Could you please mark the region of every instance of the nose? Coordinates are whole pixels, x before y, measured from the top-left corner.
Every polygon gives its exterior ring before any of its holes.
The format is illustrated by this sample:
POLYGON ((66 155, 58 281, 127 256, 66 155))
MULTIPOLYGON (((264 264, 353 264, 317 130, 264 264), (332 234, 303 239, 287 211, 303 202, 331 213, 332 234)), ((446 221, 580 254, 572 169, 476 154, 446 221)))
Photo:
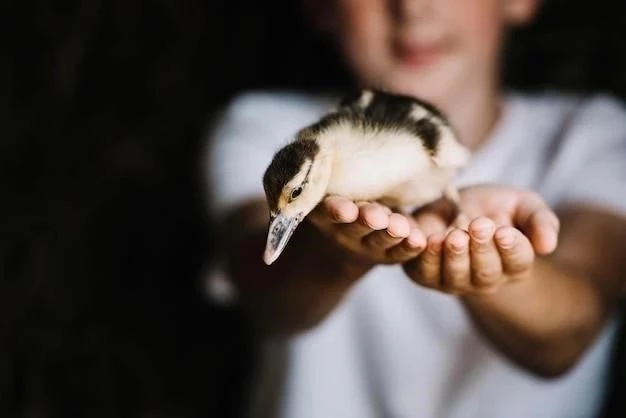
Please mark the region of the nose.
POLYGON ((428 13, 432 2, 437 0, 390 0, 392 12, 398 22, 418 20, 428 13))

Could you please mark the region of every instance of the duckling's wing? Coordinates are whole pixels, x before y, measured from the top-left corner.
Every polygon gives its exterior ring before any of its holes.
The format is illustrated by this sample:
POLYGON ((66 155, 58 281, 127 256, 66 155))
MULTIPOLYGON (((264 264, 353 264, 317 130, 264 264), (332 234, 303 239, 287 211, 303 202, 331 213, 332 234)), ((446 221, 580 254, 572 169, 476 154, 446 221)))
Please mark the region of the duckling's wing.
POLYGON ((462 168, 469 162, 471 155, 469 149, 460 143, 456 135, 449 126, 439 126, 439 138, 436 145, 432 150, 430 154, 431 158, 438 167, 462 168))
POLYGON ((362 110, 366 108, 370 105, 376 94, 376 92, 372 90, 366 89, 360 89, 358 90, 354 90, 345 95, 341 100, 339 104, 339 108, 349 109, 356 110, 362 110))
POLYGON ((412 104, 412 109, 408 117, 410 119, 413 132, 422 142, 425 149, 433 161, 438 167, 445 168, 459 168, 465 166, 468 162, 471 156, 470 150, 460 142, 457 134, 444 115, 431 105, 421 101, 417 100, 412 104))
POLYGON ((412 133, 421 144, 436 166, 443 168, 458 168, 466 165, 470 157, 470 151, 459 142, 457 135, 444 114, 432 104, 418 98, 389 93, 381 90, 371 89, 355 91, 345 96, 340 105, 340 109, 353 116, 376 128, 382 128, 392 131, 407 131, 412 133))

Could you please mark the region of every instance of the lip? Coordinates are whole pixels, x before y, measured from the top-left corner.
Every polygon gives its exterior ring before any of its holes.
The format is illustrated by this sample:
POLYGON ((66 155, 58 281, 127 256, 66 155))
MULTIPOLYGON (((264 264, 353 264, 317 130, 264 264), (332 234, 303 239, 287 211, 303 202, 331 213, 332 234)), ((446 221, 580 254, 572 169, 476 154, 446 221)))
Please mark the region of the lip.
POLYGON ((441 58, 445 50, 443 43, 421 43, 399 40, 393 43, 394 52, 397 58, 405 65, 413 67, 417 67, 431 65, 441 58))

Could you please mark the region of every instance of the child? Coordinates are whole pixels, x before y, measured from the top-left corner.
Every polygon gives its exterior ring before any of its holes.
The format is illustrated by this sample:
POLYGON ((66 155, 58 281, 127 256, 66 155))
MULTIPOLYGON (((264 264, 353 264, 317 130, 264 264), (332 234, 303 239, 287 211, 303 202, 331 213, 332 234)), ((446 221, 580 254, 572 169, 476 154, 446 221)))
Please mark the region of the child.
POLYGON ((346 418, 393 417, 557 418, 593 416, 601 401, 615 324, 613 308, 620 295, 626 260, 620 251, 626 244, 626 111, 610 97, 579 97, 563 94, 523 95, 500 90, 498 66, 506 27, 528 22, 536 12, 538 0, 333 0, 313 4, 319 26, 335 38, 359 84, 427 99, 443 110, 473 153, 472 163, 459 175, 463 210, 473 219, 467 231, 457 229, 445 235, 444 216, 437 202, 413 215, 397 214, 378 204, 349 201, 339 196, 328 197, 300 228, 279 260, 269 268, 261 262, 269 218, 260 179, 274 152, 297 130, 321 117, 340 97, 310 96, 282 92, 249 94, 235 99, 212 135, 210 170, 215 212, 223 225, 227 273, 237 290, 239 306, 248 313, 263 341, 266 355, 255 382, 257 391, 251 410, 259 416, 346 418))

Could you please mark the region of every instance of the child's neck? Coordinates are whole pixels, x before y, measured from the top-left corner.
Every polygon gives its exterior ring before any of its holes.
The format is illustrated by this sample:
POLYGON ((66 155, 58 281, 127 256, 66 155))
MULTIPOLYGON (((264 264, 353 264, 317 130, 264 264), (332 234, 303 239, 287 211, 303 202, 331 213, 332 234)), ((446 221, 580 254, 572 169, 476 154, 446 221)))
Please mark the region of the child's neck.
POLYGON ((448 116, 452 124, 456 129, 460 136, 463 143, 473 151, 481 148, 488 139, 501 114, 501 98, 496 88, 493 88, 481 90, 477 89, 470 89, 449 102, 441 104, 448 116))

